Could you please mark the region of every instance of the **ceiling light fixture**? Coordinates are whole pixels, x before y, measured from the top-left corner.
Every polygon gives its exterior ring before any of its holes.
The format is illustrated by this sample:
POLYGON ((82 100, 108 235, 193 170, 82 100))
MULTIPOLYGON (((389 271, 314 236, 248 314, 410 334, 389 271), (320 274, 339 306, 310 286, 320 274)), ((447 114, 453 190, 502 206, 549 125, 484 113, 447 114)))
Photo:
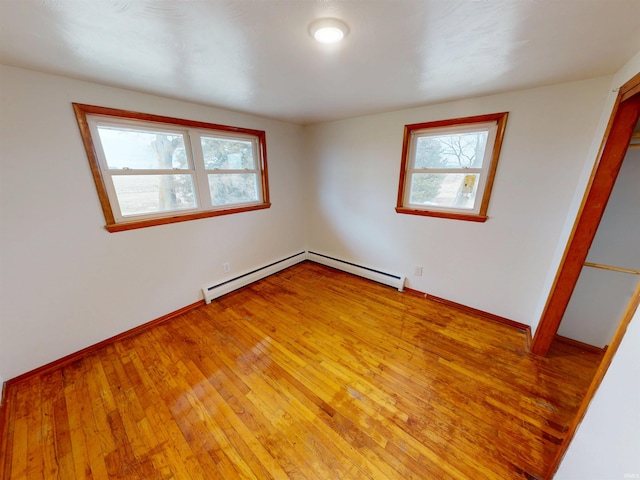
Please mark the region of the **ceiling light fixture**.
POLYGON ((309 27, 309 32, 316 41, 327 44, 332 44, 340 42, 349 32, 349 27, 343 22, 334 18, 322 18, 324 19, 319 19, 311 23, 309 27))

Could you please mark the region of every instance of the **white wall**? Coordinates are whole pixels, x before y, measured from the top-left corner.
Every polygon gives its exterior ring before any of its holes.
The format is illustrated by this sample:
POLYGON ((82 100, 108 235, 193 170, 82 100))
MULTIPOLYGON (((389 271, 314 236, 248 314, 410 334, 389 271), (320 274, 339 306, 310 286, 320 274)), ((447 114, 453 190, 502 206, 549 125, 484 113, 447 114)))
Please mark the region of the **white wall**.
MULTIPOLYGON (((587 267, 584 267, 563 318, 558 333, 567 337, 593 345, 603 347, 609 343, 632 296, 639 278, 635 275, 587 267)), ((627 153, 598 230, 588 254, 587 261, 595 263, 640 270, 640 149, 630 149, 627 153)))
MULTIPOLYGON (((624 478, 625 474, 640 475, 639 455, 640 449, 638 431, 640 431, 640 383, 638 369, 640 362, 640 313, 637 312, 609 369, 592 402, 580 427, 570 445, 556 476, 560 480, 586 479, 603 480, 624 478)), ((614 76, 610 89, 615 90, 635 75, 640 72, 640 51, 614 76)), ((605 110, 603 114, 608 119, 611 113, 605 110)))
POLYGON ((640 478, 640 347, 640 309, 635 315, 600 387, 593 399, 585 416, 555 477, 556 480, 609 480, 631 478, 640 478))
POLYGON ((609 87, 606 101, 601 113, 600 119, 587 156, 570 206, 567 210, 564 224, 553 258, 548 266, 546 279, 543 287, 539 293, 539 298, 534 315, 535 322, 532 326, 532 333, 534 335, 548 298, 567 244, 584 196, 585 191, 600 150, 601 146, 617 96, 618 89, 640 71, 640 50, 615 74, 609 87))
POLYGON ((310 161, 307 227, 309 249, 358 263, 408 275, 409 287, 531 325, 537 325, 536 307, 565 222, 567 213, 585 163, 593 162, 589 154, 608 96, 611 77, 595 79, 327 123, 309 127, 307 132, 310 161), (395 212, 404 124, 498 112, 509 111, 509 116, 486 224, 399 214, 395 212), (414 266, 423 266, 423 277, 413 276, 414 266))
POLYGON ((303 127, 280 122, 0 65, 0 153, 0 235, 2 253, 0 287, 0 374, 5 380, 200 300, 200 287, 223 278, 222 262, 231 262, 230 276, 304 250, 303 215, 303 127), (269 177, 272 205, 270 209, 108 234, 70 102, 77 102, 264 130, 267 135, 269 177))

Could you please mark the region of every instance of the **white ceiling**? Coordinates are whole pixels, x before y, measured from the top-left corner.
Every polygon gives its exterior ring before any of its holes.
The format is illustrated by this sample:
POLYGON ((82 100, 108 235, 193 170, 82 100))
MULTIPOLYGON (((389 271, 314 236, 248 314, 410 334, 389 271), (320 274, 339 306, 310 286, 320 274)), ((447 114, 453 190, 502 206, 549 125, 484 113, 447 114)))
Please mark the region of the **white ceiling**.
POLYGON ((592 77, 614 73, 640 49, 640 0, 220 0, 0 0, 0 63, 306 124, 592 77), (307 31, 310 22, 321 17, 336 17, 346 22, 352 29, 342 45, 329 47, 314 43, 307 31))

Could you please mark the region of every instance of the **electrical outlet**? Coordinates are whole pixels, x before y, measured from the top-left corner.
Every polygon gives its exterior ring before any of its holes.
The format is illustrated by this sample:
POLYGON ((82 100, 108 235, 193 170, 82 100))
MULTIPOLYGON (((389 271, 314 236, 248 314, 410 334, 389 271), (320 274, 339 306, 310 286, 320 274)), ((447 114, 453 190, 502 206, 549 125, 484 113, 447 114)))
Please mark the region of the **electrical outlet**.
POLYGON ((417 276, 422 276, 423 271, 423 267, 421 266, 415 266, 414 271, 414 275, 417 276))
POLYGON ((229 273, 230 271, 230 263, 226 262, 224 263, 223 264, 223 272, 225 273, 229 273))

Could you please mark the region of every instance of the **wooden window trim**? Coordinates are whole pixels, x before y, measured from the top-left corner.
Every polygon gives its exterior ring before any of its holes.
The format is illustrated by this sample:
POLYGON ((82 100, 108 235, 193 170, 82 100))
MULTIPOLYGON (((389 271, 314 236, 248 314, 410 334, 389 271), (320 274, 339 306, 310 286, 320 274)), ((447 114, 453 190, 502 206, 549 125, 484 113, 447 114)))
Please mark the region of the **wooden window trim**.
POLYGON ((405 125, 402 152, 398 193, 396 209, 397 213, 453 219, 478 222, 484 222, 488 219, 487 212, 506 126, 508 112, 490 114, 405 125), (419 130, 431 128, 460 126, 488 122, 497 122, 496 135, 484 190, 482 194, 480 208, 478 214, 460 212, 412 208, 405 206, 405 200, 407 173, 411 159, 409 157, 412 132, 419 130))
POLYGON ((106 223, 105 227, 108 232, 115 232, 218 216, 270 208, 271 204, 269 197, 266 143, 266 135, 264 131, 183 119, 90 105, 73 103, 73 107, 80 131, 84 147, 87 155, 106 223), (89 115, 99 115, 157 123, 167 125, 237 133, 252 135, 257 138, 260 150, 261 172, 262 202, 254 205, 242 205, 233 207, 185 213, 168 212, 165 216, 120 222, 116 221, 107 190, 91 133, 87 117, 89 115))

